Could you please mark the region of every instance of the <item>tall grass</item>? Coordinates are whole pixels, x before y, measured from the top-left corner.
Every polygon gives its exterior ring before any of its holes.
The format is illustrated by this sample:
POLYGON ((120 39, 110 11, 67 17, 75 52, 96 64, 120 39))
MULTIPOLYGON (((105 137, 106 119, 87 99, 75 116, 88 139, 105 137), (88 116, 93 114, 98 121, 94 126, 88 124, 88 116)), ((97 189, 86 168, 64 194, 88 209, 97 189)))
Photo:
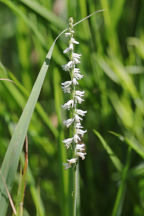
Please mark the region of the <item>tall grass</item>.
MULTIPOLYGON (((64 1, 24 0, 18 1, 0 0, 0 110, 0 160, 2 176, 5 180, 13 202, 17 210, 19 205, 17 197, 18 190, 23 189, 24 176, 21 171, 25 163, 25 159, 21 153, 28 126, 29 164, 27 172, 23 211, 24 216, 30 215, 53 216, 58 214, 64 216, 70 215, 70 207, 69 202, 72 197, 71 190, 68 190, 69 172, 64 170, 63 165, 67 156, 62 141, 65 132, 62 123, 64 115, 60 107, 64 100, 59 84, 67 79, 69 75, 63 72, 60 66, 68 61, 62 52, 66 46, 65 37, 61 36, 54 46, 53 56, 46 76, 46 72, 51 54, 46 59, 35 85, 36 78, 47 53, 58 34, 67 27, 68 17, 73 16, 76 22, 96 10, 101 9, 107 9, 104 13, 93 16, 75 27, 77 37, 80 42, 79 51, 82 55, 81 71, 86 77, 79 83, 86 92, 86 101, 83 107, 88 113, 84 123, 88 131, 85 140, 87 147, 87 158, 80 163, 80 209, 81 215, 126 215, 143 216, 143 200, 144 189, 143 185, 144 167, 143 161, 144 155, 144 78, 143 74, 144 46, 143 20, 144 6, 143 1, 117 1, 99 0, 96 4, 94 0, 64 1), (18 142, 17 135, 19 135, 21 145, 17 148, 16 143, 18 142), (3 79, 13 80, 15 83, 9 82, 3 79), (28 124, 32 115, 31 124, 28 124), (9 145, 10 138, 13 137, 9 145)), ((7 216, 14 213, 9 202, 8 194, 0 175, 0 216, 6 215, 6 210, 4 206, 8 206, 7 216)))

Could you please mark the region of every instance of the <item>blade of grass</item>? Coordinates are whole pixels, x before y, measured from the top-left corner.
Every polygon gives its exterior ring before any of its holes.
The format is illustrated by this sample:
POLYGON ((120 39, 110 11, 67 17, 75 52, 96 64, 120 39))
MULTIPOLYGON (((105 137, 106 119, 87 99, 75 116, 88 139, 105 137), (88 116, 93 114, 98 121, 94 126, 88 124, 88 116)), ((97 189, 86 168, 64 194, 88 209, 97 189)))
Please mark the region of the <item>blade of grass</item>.
POLYGON ((20 178, 18 192, 17 197, 16 201, 17 199, 17 212, 19 216, 23 216, 23 208, 24 198, 26 186, 27 169, 28 167, 28 139, 26 135, 24 146, 25 157, 25 161, 23 170, 23 172, 21 168, 20 178))
POLYGON ((124 199, 126 187, 126 179, 128 171, 130 165, 131 157, 131 147, 128 148, 127 159, 126 164, 123 170, 122 178, 118 191, 116 199, 112 213, 112 216, 118 216, 122 215, 122 211, 124 199))
POLYGON ((128 138, 123 136, 122 135, 112 131, 110 131, 110 133, 116 136, 123 142, 125 142, 135 151, 143 158, 144 158, 144 147, 138 143, 138 141, 133 137, 129 138, 131 137, 128 138))
POLYGON ((32 20, 28 19, 26 15, 21 11, 19 7, 15 5, 12 1, 6 0, 0 0, 0 2, 4 3, 6 5, 17 15, 21 18, 23 19, 23 20, 29 27, 34 33, 44 48, 45 47, 47 49, 45 41, 42 34, 40 32, 31 21, 32 20))
POLYGON ((66 153, 64 145, 62 141, 64 138, 64 134, 62 126, 62 122, 61 107, 62 103, 63 105, 61 92, 60 85, 61 81, 60 79, 60 75, 57 69, 54 69, 53 78, 54 85, 54 89, 55 107, 58 118, 58 122, 59 126, 58 125, 59 131, 58 142, 58 146, 59 164, 59 170, 60 182, 61 188, 60 186, 61 192, 60 198, 61 204, 61 213, 63 216, 67 216, 68 215, 67 210, 68 212, 67 205, 67 196, 68 178, 68 174, 64 169, 63 162, 66 161, 66 153))
POLYGON ((107 39, 109 43, 109 44, 115 54, 116 52, 118 56, 119 55, 122 53, 118 52, 119 50, 119 43, 117 35, 117 33, 114 29, 113 23, 111 17, 110 5, 108 4, 110 4, 108 0, 102 0, 100 1, 103 9, 104 7, 106 10, 104 14, 103 13, 104 17, 104 20, 106 28, 106 33, 107 39))
POLYGON ((47 20, 52 24, 56 26, 57 28, 61 30, 65 28, 65 24, 63 20, 59 17, 58 17, 53 13, 37 2, 32 0, 20 0, 20 2, 21 2, 29 8, 31 9, 38 14, 47 20))
MULTIPOLYGON (((4 177, 9 191, 11 191, 15 176, 18 165, 19 160, 23 145, 24 141, 27 131, 31 118, 33 112, 41 90, 49 65, 53 50, 56 41, 58 37, 57 37, 55 41, 53 43, 48 53, 40 71, 37 78, 30 95, 26 105, 20 118, 12 137, 8 148, 3 161, 2 163, 1 170, 2 174, 4 177)), ((0 202, 1 216, 4 216, 7 210, 8 203, 7 200, 7 195, 5 189, 5 187, 1 178, 0 179, 0 202)))
MULTIPOLYGON (((22 96, 25 95, 27 98, 29 95, 29 93, 16 78, 11 72, 7 71, 5 67, 0 63, 0 76, 3 76, 7 77, 7 73, 13 81, 16 85, 16 86, 12 85, 8 85, 8 83, 3 83, 3 84, 7 90, 8 90, 10 94, 14 99, 16 102, 20 107, 24 105, 26 99, 22 96), (19 92, 18 89, 22 92, 23 94, 23 95, 19 92), (19 88, 17 89, 17 86, 19 88)), ((52 124, 46 113, 42 107, 39 102, 36 105, 36 110, 43 121, 48 127, 51 131, 56 138, 58 136, 58 132, 57 130, 52 124)))
POLYGON ((33 201, 36 208, 39 216, 46 216, 43 202, 42 201, 40 194, 37 187, 36 187, 35 183, 34 178, 30 169, 29 167, 28 170, 28 182, 30 186, 30 190, 33 201))
POLYGON ((113 23, 113 24, 114 29, 117 25, 119 20, 120 19, 123 12, 123 8, 124 6, 125 0, 120 0, 122 1, 114 1, 113 4, 111 12, 111 15, 113 23))
POLYGON ((5 187, 5 189, 7 193, 10 204, 13 211, 13 214, 16 215, 17 215, 17 212, 12 199, 7 186, 4 178, 1 172, 1 169, 0 171, 0 175, 2 180, 5 187))
MULTIPOLYGON (((39 192, 36 186, 34 177, 33 176, 32 172, 30 168, 31 167, 28 167, 27 172, 27 178, 26 176, 28 187, 30 188, 30 192, 34 203, 34 205, 36 208, 39 216, 45 216, 45 212, 44 205, 39 192)), ((23 153, 22 152, 21 158, 21 162, 24 167, 25 162, 25 158, 23 153)))
POLYGON ((115 166, 118 171, 122 171, 123 166, 119 159, 111 149, 103 138, 98 131, 94 130, 95 135, 98 137, 107 153, 108 153, 109 156, 112 161, 113 165, 115 166))

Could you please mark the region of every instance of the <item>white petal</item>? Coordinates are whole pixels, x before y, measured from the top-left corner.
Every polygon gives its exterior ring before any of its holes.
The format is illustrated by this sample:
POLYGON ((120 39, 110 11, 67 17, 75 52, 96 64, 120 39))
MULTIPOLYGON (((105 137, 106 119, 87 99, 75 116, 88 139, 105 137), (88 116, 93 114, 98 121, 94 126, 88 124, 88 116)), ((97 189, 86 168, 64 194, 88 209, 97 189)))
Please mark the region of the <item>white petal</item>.
POLYGON ((82 160, 86 159, 85 158, 86 153, 78 152, 75 154, 83 159, 82 160))
POLYGON ((74 72, 76 73, 81 71, 80 70, 79 68, 74 68, 74 72))
MULTIPOLYGON (((82 129, 83 127, 80 122, 77 122, 75 126, 77 130, 78 129, 82 129)), ((83 118, 79 119, 82 120, 82 119, 83 118)))
POLYGON ((73 140, 74 138, 74 142, 77 143, 80 141, 81 141, 81 140, 78 134, 75 134, 73 140))
POLYGON ((70 99, 72 100, 70 100, 63 105, 62 106, 63 109, 68 109, 73 108, 74 104, 74 100, 70 99))
POLYGON ((73 61, 69 61, 68 63, 62 66, 62 67, 64 71, 68 71, 73 67, 74 63, 73 61))
POLYGON ((73 123, 74 119, 72 118, 68 119, 63 121, 64 124, 67 128, 73 123))
POLYGON ((85 114, 88 112, 86 111, 82 111, 84 110, 77 109, 76 112, 78 115, 85 116, 85 114))
POLYGON ((76 92, 75 90, 76 95, 82 97, 84 96, 85 92, 86 91, 81 91, 77 90, 76 92))
POLYGON ((70 43, 69 48, 69 50, 73 50, 73 48, 74 48, 72 43, 70 43))
POLYGON ((70 51, 74 49, 72 48, 74 48, 72 43, 71 43, 68 48, 66 48, 63 52, 64 54, 69 52, 70 51))
POLYGON ((73 81, 73 85, 78 85, 79 84, 76 79, 77 78, 73 78, 72 83, 73 81))
POLYGON ((62 141, 65 145, 67 149, 69 148, 73 140, 73 138, 69 138, 65 139, 62 141))
POLYGON ((71 43, 78 44, 80 43, 73 38, 71 38, 71 43))
POLYGON ((69 164, 73 164, 77 162, 77 158, 71 158, 73 159, 69 159, 67 160, 69 164))
POLYGON ((67 48, 63 51, 64 54, 70 51, 69 47, 67 48))
POLYGON ((75 100, 77 104, 78 103, 81 104, 84 100, 80 97, 79 96, 75 96, 75 100))
POLYGON ((72 34, 68 32, 64 34, 66 35, 65 36, 67 37, 71 35, 72 34))
POLYGON ((63 163, 64 167, 64 169, 69 169, 71 166, 71 164, 69 163, 63 163))
POLYGON ((73 53, 72 52, 72 57, 77 58, 79 59, 81 56, 81 54, 73 53))
POLYGON ((87 131, 87 130, 76 129, 76 133, 79 135, 83 136, 87 131))
POLYGON ((72 81, 66 81, 60 84, 65 87, 69 87, 72 83, 72 81))
POLYGON ((78 80, 82 79, 84 76, 84 75, 79 74, 81 73, 74 73, 74 77, 78 80))
POLYGON ((75 64, 79 64, 80 62, 77 58, 73 58, 74 65, 75 64))
POLYGON ((72 81, 67 81, 61 84, 62 86, 62 90, 66 93, 70 93, 71 89, 70 86, 72 83, 72 81))
POLYGON ((79 121, 83 119, 79 116, 79 115, 75 114, 74 117, 75 121, 79 123, 81 122, 79 121))
POLYGON ((85 145, 83 144, 77 144, 76 147, 76 151, 84 151, 85 149, 85 145))
POLYGON ((69 87, 62 87, 62 89, 64 92, 65 93, 71 93, 71 88, 69 87))

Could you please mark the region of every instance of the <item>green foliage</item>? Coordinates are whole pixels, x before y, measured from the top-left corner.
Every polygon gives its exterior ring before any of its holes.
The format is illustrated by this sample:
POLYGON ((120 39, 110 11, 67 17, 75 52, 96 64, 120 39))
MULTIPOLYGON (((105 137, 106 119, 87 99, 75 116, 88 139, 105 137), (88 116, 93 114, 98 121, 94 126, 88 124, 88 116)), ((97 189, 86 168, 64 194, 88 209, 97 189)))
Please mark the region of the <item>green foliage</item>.
MULTIPOLYGON (((64 1, 57 0, 53 1, 35 0, 0 0, 0 122, 0 155, 1 173, 5 180, 15 206, 17 210, 23 194, 25 180, 27 184, 24 199, 23 216, 29 215, 52 216, 56 215, 69 216, 71 209, 70 202, 72 198, 72 193, 69 183, 71 176, 71 171, 64 170, 63 164, 66 160, 67 156, 62 140, 66 135, 62 122, 66 114, 60 109, 64 101, 60 83, 69 79, 68 74, 62 71, 61 67, 67 60, 63 53, 66 46, 66 41, 62 34, 55 44, 55 39, 61 31, 67 28, 68 17, 73 16, 75 23, 98 9, 106 9, 105 12, 96 14, 89 19, 75 26, 76 38, 80 43, 78 52, 82 54, 80 69, 85 78, 80 82, 80 86, 86 91, 85 103, 83 103, 83 109, 88 111, 87 115, 84 120, 84 125, 88 132, 84 141, 87 147, 86 159, 80 162, 80 192, 81 201, 80 205, 81 215, 102 215, 109 216, 124 215, 143 216, 144 206, 144 183, 143 179, 144 173, 144 92, 144 37, 143 24, 144 2, 139 0, 127 1, 102 0, 96 1, 92 0, 64 1), (21 171, 25 162, 22 150, 28 128, 28 132, 29 154, 28 152, 29 164, 27 176, 23 176, 21 171), (44 60, 49 48, 53 55, 47 76, 46 72, 51 54, 44 60), (14 82, 8 82, 7 78, 14 82), (50 48, 54 41, 54 45, 50 48)), ((13 214, 2 177, 0 175, 0 216, 4 216, 8 205, 7 216, 13 214)))

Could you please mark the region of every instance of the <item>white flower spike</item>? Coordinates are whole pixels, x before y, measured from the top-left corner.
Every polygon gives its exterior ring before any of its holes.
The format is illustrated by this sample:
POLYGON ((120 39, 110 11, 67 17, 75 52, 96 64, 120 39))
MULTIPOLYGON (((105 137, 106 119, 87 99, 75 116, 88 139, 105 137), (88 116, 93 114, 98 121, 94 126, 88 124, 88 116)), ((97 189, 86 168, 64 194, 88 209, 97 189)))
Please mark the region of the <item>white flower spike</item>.
POLYGON ((83 97, 84 97, 85 92, 78 89, 77 88, 79 84, 78 80, 81 80, 84 76, 80 73, 80 69, 76 67, 80 62, 81 54, 78 54, 74 52, 74 46, 80 43, 74 39, 73 19, 71 17, 69 20, 69 26, 68 30, 65 34, 69 41, 69 46, 63 52, 63 53, 68 55, 69 59, 68 63, 62 66, 63 70, 69 72, 71 79, 70 81, 66 81, 62 83, 61 82, 63 92, 65 93, 69 93, 70 99, 63 106, 62 104, 62 108, 66 110, 70 110, 71 114, 69 119, 63 121, 64 124, 67 128, 72 127, 73 137, 65 139, 63 141, 67 149, 71 149, 73 158, 67 160, 67 163, 64 163, 64 165, 65 169, 69 169, 70 167, 75 166, 78 162, 80 157, 83 161, 85 158, 85 144, 83 144, 81 139, 87 131, 88 130, 83 130, 83 126, 81 125, 82 117, 84 117, 87 112, 80 109, 77 109, 77 105, 82 103, 84 101, 83 97))

